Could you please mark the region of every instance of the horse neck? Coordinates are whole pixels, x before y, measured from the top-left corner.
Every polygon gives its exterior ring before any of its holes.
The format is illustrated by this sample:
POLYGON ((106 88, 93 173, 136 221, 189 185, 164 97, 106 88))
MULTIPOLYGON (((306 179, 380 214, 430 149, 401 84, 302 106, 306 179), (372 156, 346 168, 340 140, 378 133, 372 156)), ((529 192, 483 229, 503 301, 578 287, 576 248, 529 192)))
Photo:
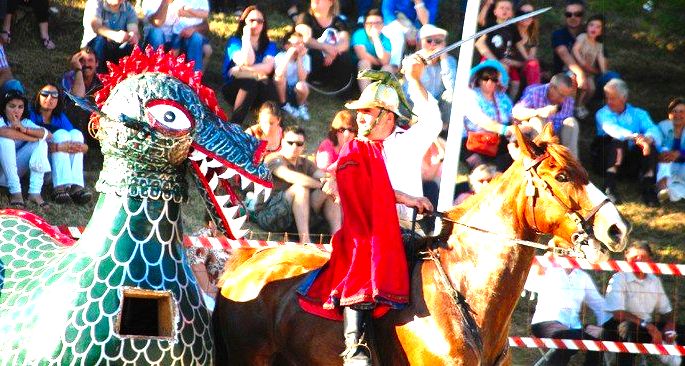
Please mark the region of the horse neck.
POLYGON ((179 203, 171 201, 132 198, 109 193, 100 195, 92 216, 79 242, 82 250, 90 251, 93 255, 109 253, 120 258, 128 258, 134 256, 144 244, 146 251, 157 251, 168 254, 175 258, 180 258, 182 229, 179 203))

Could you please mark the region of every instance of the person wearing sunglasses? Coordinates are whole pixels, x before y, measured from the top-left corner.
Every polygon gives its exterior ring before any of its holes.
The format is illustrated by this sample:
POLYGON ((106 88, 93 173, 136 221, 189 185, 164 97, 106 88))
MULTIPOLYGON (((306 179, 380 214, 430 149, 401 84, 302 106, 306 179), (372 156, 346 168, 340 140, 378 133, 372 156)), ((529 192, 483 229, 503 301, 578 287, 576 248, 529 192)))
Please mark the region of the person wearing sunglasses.
MULTIPOLYGON (((29 119, 28 100, 24 95, 16 91, 11 91, 3 95, 0 104, 0 185, 8 188, 10 196, 10 207, 21 209, 25 207, 20 178, 28 172, 29 176, 28 200, 43 208, 48 206, 41 196, 45 171, 40 171, 30 164, 34 153, 40 154, 39 142, 50 138, 52 134, 47 130, 38 126, 29 119)), ((48 161, 47 150, 43 150, 46 155, 37 157, 42 161, 48 161)))
POLYGON ((564 27, 553 32, 551 38, 553 53, 553 67, 552 72, 555 74, 569 70, 575 75, 578 88, 584 88, 585 80, 585 73, 573 55, 572 49, 577 37, 583 30, 583 19, 585 12, 585 6, 583 1, 579 0, 569 0, 563 12, 565 21, 564 27))
POLYGON ((345 109, 337 112, 331 123, 327 137, 320 144, 317 150, 315 159, 318 169, 327 170, 338 158, 341 148, 347 143, 357 136, 357 128, 354 115, 351 111, 345 109))
MULTIPOLYGON (((453 93, 453 87, 456 75, 456 67, 457 63, 455 58, 447 53, 443 53, 440 57, 428 63, 425 68, 421 77, 421 81, 425 88, 438 102, 443 123, 442 131, 446 131, 449 123, 449 118, 451 111, 451 104, 453 93)), ((420 47, 419 54, 425 58, 442 49, 446 46, 447 31, 430 24, 423 25, 419 31, 420 47)), ((413 96, 409 94, 410 98, 413 96)))
POLYGON ((85 188, 83 161, 84 155, 88 150, 88 145, 84 143, 84 134, 74 127, 63 110, 63 102, 61 94, 57 86, 51 83, 47 83, 37 92, 30 109, 29 118, 37 125, 50 131, 52 136, 48 141, 52 169, 53 199, 57 204, 64 204, 72 202, 82 205, 88 203, 92 198, 92 193, 85 188))
MULTIPOLYGON (((371 9, 365 14, 364 21, 364 26, 353 33, 352 39, 353 55, 353 62, 356 63, 358 71, 369 69, 382 70, 392 72, 396 71, 394 67, 390 65, 391 42, 382 32, 383 26, 383 19, 382 14, 379 9, 371 9)), ((359 90, 363 90, 372 81, 365 79, 358 79, 359 90)))
POLYGON ((325 218, 331 233, 337 231, 341 224, 341 213, 339 204, 335 202, 334 197, 323 193, 320 178, 324 177, 324 172, 316 167, 315 163, 304 156, 306 137, 305 130, 298 126, 288 126, 284 132, 280 150, 266 157, 264 163, 273 175, 273 190, 267 201, 256 205, 251 213, 253 219, 264 230, 272 232, 287 232, 294 226, 302 243, 310 243, 310 219, 321 217, 325 218))

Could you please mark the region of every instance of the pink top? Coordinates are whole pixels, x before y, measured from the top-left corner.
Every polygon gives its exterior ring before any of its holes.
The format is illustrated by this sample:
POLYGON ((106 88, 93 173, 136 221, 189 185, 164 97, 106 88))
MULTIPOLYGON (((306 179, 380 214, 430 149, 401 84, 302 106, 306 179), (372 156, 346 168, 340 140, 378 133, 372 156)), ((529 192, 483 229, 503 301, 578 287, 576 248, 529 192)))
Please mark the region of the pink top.
POLYGON ((320 144, 317 150, 315 159, 317 167, 322 170, 325 170, 333 163, 338 160, 338 154, 333 143, 330 139, 326 138, 320 144))

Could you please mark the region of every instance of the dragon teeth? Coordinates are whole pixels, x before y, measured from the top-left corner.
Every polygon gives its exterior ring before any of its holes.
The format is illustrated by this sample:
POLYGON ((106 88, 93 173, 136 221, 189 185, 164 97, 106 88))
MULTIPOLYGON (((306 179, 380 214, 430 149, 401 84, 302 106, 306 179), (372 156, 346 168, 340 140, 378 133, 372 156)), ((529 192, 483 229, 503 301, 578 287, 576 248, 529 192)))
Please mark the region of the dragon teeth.
POLYGON ((225 195, 221 196, 215 196, 215 198, 219 206, 220 207, 224 207, 226 203, 230 200, 230 196, 228 195, 225 195))
POLYGON ((204 160, 200 162, 199 168, 200 172, 205 176, 206 176, 208 169, 207 162, 204 160))
POLYGON ((240 231, 243 225, 247 218, 247 215, 245 215, 231 220, 227 220, 230 227, 232 233, 236 233, 240 231))
POLYGON ((218 185, 219 181, 218 175, 214 174, 208 183, 211 190, 212 191, 214 191, 218 185))
POLYGON ((252 183, 249 179, 244 176, 241 175, 241 189, 244 190, 252 183))
POLYGON ((232 233, 235 239, 239 239, 244 237, 249 231, 250 230, 248 230, 238 229, 240 230, 232 231, 232 233))
POLYGON ((236 174, 238 174, 237 171, 231 168, 226 168, 226 171, 219 175, 219 178, 224 179, 229 179, 235 175, 236 174))
POLYGON ((264 187, 264 201, 265 203, 268 199, 271 193, 272 190, 273 189, 264 187))
POLYGON ((222 163, 217 160, 213 159, 207 161, 207 166, 210 168, 217 168, 225 166, 222 163))
POLYGON ((207 156, 207 155, 197 150, 193 150, 190 156, 189 157, 190 160, 194 161, 198 161, 206 158, 207 156))
POLYGON ((259 194, 264 188, 262 185, 255 183, 254 186, 254 190, 253 188, 254 193, 254 197, 257 197, 259 194))
POLYGON ((222 210, 226 219, 229 224, 231 223, 231 221, 239 209, 239 206, 236 205, 236 206, 222 208, 222 210))

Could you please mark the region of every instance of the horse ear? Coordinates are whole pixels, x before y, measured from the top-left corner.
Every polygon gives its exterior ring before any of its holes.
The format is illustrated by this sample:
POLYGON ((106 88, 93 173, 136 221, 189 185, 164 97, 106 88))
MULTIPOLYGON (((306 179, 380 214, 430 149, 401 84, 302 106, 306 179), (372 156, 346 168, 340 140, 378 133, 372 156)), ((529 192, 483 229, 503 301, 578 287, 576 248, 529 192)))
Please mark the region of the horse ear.
POLYGON ((536 156, 534 148, 531 141, 522 133, 518 125, 512 125, 514 133, 520 153, 523 154, 524 157, 533 158, 536 156))
POLYGON ((555 135, 554 134, 553 124, 549 122, 544 125, 541 135, 542 142, 543 141, 552 141, 555 135))

